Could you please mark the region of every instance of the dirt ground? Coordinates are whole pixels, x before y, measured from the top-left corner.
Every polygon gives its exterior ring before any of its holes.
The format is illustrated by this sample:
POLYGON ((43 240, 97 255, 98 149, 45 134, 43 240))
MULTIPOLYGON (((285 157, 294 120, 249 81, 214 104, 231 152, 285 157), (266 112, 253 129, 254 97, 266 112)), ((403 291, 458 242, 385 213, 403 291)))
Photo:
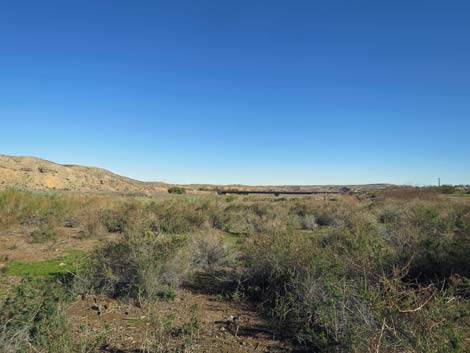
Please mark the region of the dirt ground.
POLYGON ((58 229, 59 237, 55 240, 42 243, 36 243, 32 241, 31 234, 35 228, 23 227, 10 230, 0 230, 0 266, 7 266, 9 262, 16 261, 33 262, 51 259, 66 255, 68 250, 73 249, 83 250, 87 252, 104 241, 116 238, 117 234, 104 233, 97 237, 87 238, 83 238, 81 230, 73 228, 62 227, 58 229))
MULTIPOLYGON (((144 308, 103 297, 89 297, 77 300, 69 309, 69 316, 77 324, 87 325, 95 331, 103 331, 107 325, 110 339, 109 352, 137 352, 142 347, 142 343, 148 335, 155 334, 149 326, 150 312, 157 316, 162 322, 172 320, 172 339, 178 342, 177 332, 195 317, 198 321, 198 329, 194 336, 191 352, 207 353, 212 352, 242 353, 249 352, 293 352, 293 348, 288 342, 280 340, 276 333, 267 323, 263 321, 253 307, 247 303, 221 300, 212 295, 197 293, 184 289, 178 291, 175 299, 171 301, 158 301, 148 305, 144 308)), ((180 340, 188 338, 181 336, 180 340)))
MULTIPOLYGON (((103 331, 107 326, 107 334, 109 341, 106 352, 121 353, 142 352, 142 342, 150 335, 154 334, 149 317, 156 317, 163 322, 172 322, 171 340, 177 343, 188 337, 178 337, 178 332, 193 320, 197 320, 197 328, 191 338, 192 342, 190 352, 225 352, 229 353, 248 352, 293 352, 295 348, 287 341, 283 341, 280 336, 260 315, 253 304, 240 300, 230 300, 214 291, 208 292, 190 288, 184 288, 177 291, 175 299, 168 301, 157 301, 147 305, 143 308, 138 305, 101 296, 77 297, 66 312, 76 326, 85 325, 95 332, 103 331)), ((68 228, 60 229, 59 239, 45 243, 34 243, 31 239, 31 229, 21 228, 0 232, 0 269, 6 269, 9 263, 20 261, 31 263, 65 256, 72 248, 88 252, 101 243, 119 236, 115 234, 105 234, 96 238, 82 238, 78 229, 68 228)), ((19 283, 22 278, 6 275, 5 271, 0 271, 0 287, 3 295, 13 286, 19 283)))

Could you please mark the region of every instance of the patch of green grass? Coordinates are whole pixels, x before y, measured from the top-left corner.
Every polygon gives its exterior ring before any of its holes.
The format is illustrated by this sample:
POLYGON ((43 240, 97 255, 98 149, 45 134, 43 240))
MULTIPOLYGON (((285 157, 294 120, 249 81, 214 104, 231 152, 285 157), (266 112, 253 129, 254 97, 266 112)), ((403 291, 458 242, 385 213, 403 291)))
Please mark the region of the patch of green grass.
POLYGON ((232 245, 238 246, 241 245, 246 237, 246 235, 244 234, 229 232, 224 232, 224 236, 227 241, 232 245))
POLYGON ((85 254, 82 250, 71 249, 67 251, 67 256, 60 257, 53 259, 34 262, 27 262, 15 261, 9 264, 6 273, 6 275, 23 277, 27 275, 47 278, 51 278, 57 275, 64 274, 70 272, 74 272, 82 266, 84 262, 85 254))

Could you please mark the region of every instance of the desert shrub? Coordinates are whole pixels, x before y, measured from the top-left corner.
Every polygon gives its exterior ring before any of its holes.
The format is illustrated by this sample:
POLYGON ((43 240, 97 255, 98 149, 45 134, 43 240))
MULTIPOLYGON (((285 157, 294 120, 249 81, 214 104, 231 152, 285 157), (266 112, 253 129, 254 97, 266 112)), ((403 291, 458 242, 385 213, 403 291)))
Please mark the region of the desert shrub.
POLYGON ((168 193, 173 194, 185 194, 186 192, 186 190, 182 187, 172 187, 168 189, 168 193))
POLYGON ((31 238, 31 242, 36 243, 43 243, 57 240, 57 233, 56 229, 52 226, 43 226, 38 229, 35 230, 30 234, 31 238))
POLYGON ((409 278, 415 281, 441 280, 449 277, 453 274, 468 276, 470 272, 470 265, 466 254, 469 250, 468 223, 466 219, 468 212, 467 206, 441 201, 416 201, 404 203, 390 202, 376 209, 380 223, 384 225, 384 235, 396 255, 397 264, 409 266, 409 278))
POLYGON ((41 227, 45 225, 63 226, 76 228, 83 227, 87 233, 94 233, 100 226, 113 231, 121 231, 129 221, 139 214, 144 207, 131 197, 123 198, 115 196, 84 194, 71 194, 67 193, 30 191, 13 189, 0 191, 0 226, 7 227, 20 225, 30 227, 41 227))
POLYGON ((255 300, 262 303, 266 313, 284 332, 295 337, 305 347, 314 350, 325 351, 326 348, 337 344, 333 334, 329 332, 324 317, 330 317, 336 305, 334 289, 330 284, 330 279, 339 268, 326 263, 319 252, 310 253, 315 250, 305 238, 300 238, 293 235, 285 234, 274 237, 270 236, 259 236, 248 241, 246 252, 246 277, 244 281, 247 293, 255 300), (323 278, 323 274, 328 276, 323 278))
POLYGON ((344 223, 348 216, 352 211, 351 207, 349 207, 341 203, 336 204, 332 205, 327 204, 320 207, 315 210, 314 215, 316 217, 316 221, 317 225, 322 226, 340 226, 344 223))
POLYGON ((141 300, 165 296, 177 287, 184 278, 189 269, 189 258, 185 247, 186 243, 186 236, 159 233, 142 226, 137 226, 133 229, 128 229, 122 239, 109 242, 92 254, 87 273, 83 277, 85 282, 80 285, 91 290, 100 292, 113 297, 128 297, 141 300))
POLYGON ((406 221, 409 216, 406 213, 406 209, 402 205, 398 205, 394 203, 392 204, 386 204, 376 210, 377 216, 380 223, 385 224, 401 224, 406 221))
POLYGON ((421 240, 414 255, 410 264, 410 278, 422 280, 438 280, 449 277, 455 274, 463 276, 470 277, 470 257, 467 255, 470 254, 470 239, 468 236, 452 234, 446 235, 441 234, 439 235, 431 235, 421 240))
POLYGON ((229 265, 233 263, 235 259, 235 252, 224 240, 222 236, 214 232, 207 233, 202 233, 192 236, 190 245, 191 257, 191 261, 194 267, 206 269, 212 269, 229 265))
POLYGON ((56 193, 35 192, 13 189, 9 189, 0 192, 0 223, 4 226, 17 225, 19 224, 24 225, 39 226, 48 222, 59 222, 68 211, 69 205, 67 201, 60 195, 56 193))
MULTIPOLYGON (((251 236, 244 245, 244 258, 245 273, 242 281, 246 294, 261 304, 265 312, 285 333, 296 338, 305 350, 313 352, 364 352, 377 350, 391 352, 463 352, 465 348, 465 332, 470 318, 468 314, 469 304, 462 294, 458 295, 457 285, 452 282, 452 270, 447 273, 446 287, 439 281, 420 283, 416 282, 419 259, 426 258, 429 252, 422 240, 431 238, 420 230, 448 229, 448 216, 426 211, 417 218, 412 204, 409 210, 387 219, 386 224, 394 224, 398 219, 401 225, 387 230, 374 213, 366 208, 351 209, 347 212, 335 207, 326 209, 341 218, 334 221, 331 230, 317 238, 307 238, 290 233, 251 236), (401 236, 402 226, 409 226, 417 232, 416 241, 401 246, 408 251, 405 255, 395 247, 397 236, 401 236)), ((457 254, 455 247, 446 244, 434 253, 443 257, 435 267, 426 262, 426 268, 436 275, 450 264, 454 268, 465 268, 468 262, 463 254, 469 250, 458 244, 463 250, 457 254)))
MULTIPOLYGON (((239 234, 254 234, 264 232, 273 232, 284 231, 298 220, 293 217, 290 217, 288 209, 280 204, 276 204, 264 201, 251 202, 232 203, 225 207, 219 217, 218 228, 230 233, 239 234)), ((297 222, 295 226, 297 227, 297 222)))
POLYGON ((197 347, 194 343, 195 339, 199 334, 200 328, 200 319, 198 316, 198 308, 193 306, 190 309, 193 315, 190 320, 179 326, 175 324, 175 316, 173 315, 162 317, 155 309, 153 305, 149 305, 146 309, 145 322, 146 329, 144 333, 144 338, 142 344, 142 353, 169 352, 177 352, 188 353, 197 351, 197 347))
POLYGON ((32 352, 48 352, 52 353, 73 352, 80 352, 99 353, 106 342, 106 333, 98 334, 92 334, 89 330, 77 331, 72 326, 66 315, 66 307, 70 298, 68 291, 62 283, 49 281, 39 281, 26 277, 9 295, 0 310, 0 351, 7 353, 32 352))
POLYGON ((69 228, 76 228, 80 226, 80 221, 76 216, 71 214, 71 215, 66 216, 63 223, 63 226, 69 228))
POLYGON ((301 201, 303 202, 298 201, 289 205, 289 211, 292 227, 307 230, 313 230, 318 226, 316 216, 316 212, 319 206, 311 202, 301 201))
POLYGON ((108 208, 102 209, 99 212, 100 223, 105 227, 107 231, 113 233, 122 232, 132 223, 140 220, 141 216, 142 207, 135 202, 131 202, 127 201, 116 205, 112 208, 108 208))
POLYGON ((153 223, 153 228, 161 232, 168 233, 173 233, 177 234, 194 232, 204 228, 208 229, 210 226, 210 220, 205 208, 203 206, 197 199, 191 200, 189 199, 185 200, 174 199, 161 202, 152 202, 146 206, 145 210, 148 220, 153 223))
POLYGON ((99 216, 100 220, 100 223, 105 227, 107 231, 112 233, 123 232, 127 223, 127 221, 123 214, 111 209, 105 209, 101 211, 99 216))
POLYGON ((238 198, 234 195, 229 195, 225 197, 225 201, 228 203, 235 201, 238 198))
POLYGON ((97 212, 90 212, 87 217, 83 217, 81 221, 80 220, 81 225, 81 229, 79 233, 80 238, 84 239, 98 237, 104 233, 106 229, 102 223, 100 219, 100 214, 97 212))
POLYGON ((300 219, 302 229, 309 230, 313 230, 318 226, 314 215, 305 215, 301 217, 301 221, 300 219))
POLYGON ((463 234, 470 234, 470 206, 465 206, 465 205, 461 207, 460 207, 456 216, 455 222, 456 232, 463 234))

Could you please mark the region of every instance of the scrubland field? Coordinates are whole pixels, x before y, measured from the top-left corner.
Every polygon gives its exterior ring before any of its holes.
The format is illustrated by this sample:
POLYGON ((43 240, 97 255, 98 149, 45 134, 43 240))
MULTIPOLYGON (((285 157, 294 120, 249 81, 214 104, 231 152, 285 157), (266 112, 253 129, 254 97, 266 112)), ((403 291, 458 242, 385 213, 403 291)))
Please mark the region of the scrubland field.
POLYGON ((470 352, 470 197, 444 189, 394 188, 348 195, 295 197, 192 195, 163 194, 158 197, 132 197, 64 192, 35 192, 10 189, 0 192, 0 352, 150 352, 470 352))

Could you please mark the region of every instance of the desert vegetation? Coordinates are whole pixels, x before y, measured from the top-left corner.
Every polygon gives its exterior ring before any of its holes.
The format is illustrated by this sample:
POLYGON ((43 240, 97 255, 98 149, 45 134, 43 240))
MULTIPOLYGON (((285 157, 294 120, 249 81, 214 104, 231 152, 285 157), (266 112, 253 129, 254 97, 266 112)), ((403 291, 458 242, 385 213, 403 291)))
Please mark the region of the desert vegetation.
MULTIPOLYGON (((195 304, 180 317, 171 316, 184 302, 178 301, 181 292, 189 303, 191 293, 201 293, 233 307, 250 305, 267 326, 262 329, 279 342, 278 352, 466 352, 470 349, 470 199, 463 193, 457 195, 446 187, 429 189, 409 188, 390 189, 331 197, 301 197, 178 195, 163 194, 159 197, 137 197, 57 192, 35 192, 13 189, 0 192, 0 234, 19 234, 27 246, 48 249, 60 248, 61 240, 72 237, 76 248, 35 261, 4 259, 1 276, 16 281, 2 281, 0 320, 0 352, 153 352, 258 351, 257 345, 238 345, 249 332, 243 320, 235 315, 224 321, 223 332, 233 338, 241 350, 218 346, 224 335, 210 330, 205 312, 195 304), (127 314, 136 311, 136 334, 132 342, 122 342, 117 332, 123 321, 109 319, 100 326, 93 320, 82 320, 81 307, 91 307, 96 317, 103 316, 111 305, 125 306, 127 314), (170 313, 158 312, 164 306, 170 313), (94 245, 80 248, 80 244, 94 245)), ((9 256, 18 251, 14 244, 0 250, 9 256)), ((277 351, 266 346, 259 350, 277 351)))
POLYGON ((178 187, 174 186, 176 187, 170 187, 168 190, 169 193, 172 194, 184 194, 186 193, 186 189, 182 187, 178 187))

